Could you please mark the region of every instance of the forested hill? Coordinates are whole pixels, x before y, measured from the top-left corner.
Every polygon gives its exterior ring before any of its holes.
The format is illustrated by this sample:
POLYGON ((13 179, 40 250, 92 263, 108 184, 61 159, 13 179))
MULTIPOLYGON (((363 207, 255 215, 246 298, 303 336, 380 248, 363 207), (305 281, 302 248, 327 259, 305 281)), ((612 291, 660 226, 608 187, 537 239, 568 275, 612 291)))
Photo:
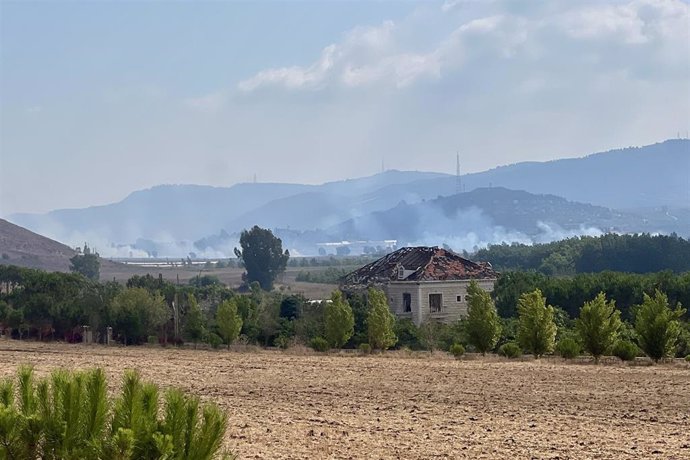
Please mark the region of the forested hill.
POLYGON ((485 249, 479 250, 474 257, 478 260, 490 262, 497 270, 534 270, 550 275, 570 275, 576 273, 586 273, 606 271, 617 271, 635 273, 647 273, 669 270, 677 272, 690 271, 690 241, 677 236, 641 234, 631 235, 608 234, 597 237, 576 237, 550 243, 533 245, 513 244, 492 245, 485 249))

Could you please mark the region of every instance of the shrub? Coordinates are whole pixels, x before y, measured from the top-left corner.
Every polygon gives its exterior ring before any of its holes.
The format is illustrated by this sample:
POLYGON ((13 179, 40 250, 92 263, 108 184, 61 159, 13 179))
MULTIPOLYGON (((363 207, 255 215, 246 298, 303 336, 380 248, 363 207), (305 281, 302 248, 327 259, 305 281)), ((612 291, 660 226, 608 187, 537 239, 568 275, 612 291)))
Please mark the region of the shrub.
POLYGON ((465 353, 465 349, 463 345, 458 343, 452 344, 449 350, 452 355, 456 358, 460 357, 465 353))
POLYGON ((612 354, 617 357, 624 361, 631 361, 637 356, 639 348, 633 343, 629 341, 625 340, 618 340, 614 345, 612 349, 612 354))
POLYGON ((0 458, 11 458, 31 460, 46 459, 106 458, 135 460, 153 458, 189 458, 208 460, 218 458, 227 424, 227 416, 214 404, 201 405, 198 398, 187 396, 178 390, 168 390, 163 397, 163 408, 159 403, 159 389, 155 384, 141 381, 137 373, 133 371, 125 372, 120 396, 109 400, 105 373, 100 369, 79 372, 55 371, 47 378, 35 380, 31 367, 22 367, 18 373, 16 389, 12 379, 6 379, 0 383, 0 458))
POLYGON ((689 353, 686 357, 685 355, 685 361, 690 363, 690 355, 689 353))
POLYGON ((290 338, 286 336, 281 334, 276 337, 274 341, 274 346, 283 349, 287 349, 288 347, 290 342, 290 338))
POLYGON ((218 349, 223 342, 223 340, 218 334, 211 332, 208 336, 208 342, 210 346, 214 349, 218 349))
POLYGON ((371 353, 371 347, 369 343, 361 343, 358 348, 362 353, 367 354, 371 353))
POLYGON ((556 352, 562 357, 566 359, 572 359, 580 355, 581 349, 580 344, 576 340, 572 338, 565 338, 556 343, 556 352))
POLYGON ((157 345, 159 342, 159 340, 157 336, 155 335, 149 335, 147 338, 147 343, 150 345, 157 345))
POLYGON ((513 359, 522 356, 522 351, 518 344, 512 342, 508 342, 500 347, 498 350, 498 354, 505 357, 513 359))
POLYGON ((314 337, 310 342, 310 347, 316 351, 319 352, 324 352, 328 351, 330 347, 329 346, 328 341, 322 337, 314 337))

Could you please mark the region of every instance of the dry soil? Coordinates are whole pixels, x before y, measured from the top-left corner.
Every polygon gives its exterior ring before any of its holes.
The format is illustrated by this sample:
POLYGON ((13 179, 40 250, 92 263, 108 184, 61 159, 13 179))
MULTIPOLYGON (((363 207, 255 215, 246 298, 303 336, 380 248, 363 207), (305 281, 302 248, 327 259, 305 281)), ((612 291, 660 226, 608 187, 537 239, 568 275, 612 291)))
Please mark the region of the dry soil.
POLYGON ((177 386, 220 404, 231 416, 225 444, 241 458, 384 459, 476 458, 627 459, 639 458, 690 459, 690 367, 686 365, 635 366, 570 364, 552 360, 512 362, 489 358, 453 360, 444 355, 416 357, 392 353, 385 356, 315 355, 264 351, 244 352, 43 344, 0 341, 1 375, 11 375, 21 363, 32 363, 41 375, 55 368, 104 367, 116 388, 122 369, 137 368, 143 376, 165 386, 177 386))

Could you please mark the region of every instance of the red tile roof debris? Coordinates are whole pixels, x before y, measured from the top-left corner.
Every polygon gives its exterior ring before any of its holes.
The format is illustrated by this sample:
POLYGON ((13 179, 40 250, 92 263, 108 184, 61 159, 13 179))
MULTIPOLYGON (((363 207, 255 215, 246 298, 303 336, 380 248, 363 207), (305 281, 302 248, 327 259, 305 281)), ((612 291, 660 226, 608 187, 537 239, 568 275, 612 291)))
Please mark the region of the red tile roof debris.
POLYGON ((437 247, 406 247, 389 254, 378 260, 350 273, 343 278, 343 285, 364 285, 384 283, 392 281, 401 281, 398 276, 398 270, 402 267, 406 275, 402 281, 442 281, 476 279, 495 279, 498 275, 488 262, 474 262, 464 258, 452 251, 437 247))

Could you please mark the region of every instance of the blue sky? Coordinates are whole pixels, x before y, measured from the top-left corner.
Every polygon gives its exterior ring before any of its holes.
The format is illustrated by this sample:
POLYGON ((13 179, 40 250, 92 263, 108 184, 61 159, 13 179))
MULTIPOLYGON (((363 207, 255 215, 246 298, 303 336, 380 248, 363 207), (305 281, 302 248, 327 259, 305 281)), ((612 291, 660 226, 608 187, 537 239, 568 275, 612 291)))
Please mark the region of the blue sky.
POLYGON ((455 151, 460 151, 464 172, 527 160, 544 160, 660 141, 690 129, 690 15, 687 2, 677 0, 583 1, 310 2, 1 2, 0 12, 0 215, 102 204, 119 200, 132 191, 162 183, 191 183, 226 185, 249 180, 316 183, 371 174, 379 170, 382 158, 389 168, 455 172, 455 151))

